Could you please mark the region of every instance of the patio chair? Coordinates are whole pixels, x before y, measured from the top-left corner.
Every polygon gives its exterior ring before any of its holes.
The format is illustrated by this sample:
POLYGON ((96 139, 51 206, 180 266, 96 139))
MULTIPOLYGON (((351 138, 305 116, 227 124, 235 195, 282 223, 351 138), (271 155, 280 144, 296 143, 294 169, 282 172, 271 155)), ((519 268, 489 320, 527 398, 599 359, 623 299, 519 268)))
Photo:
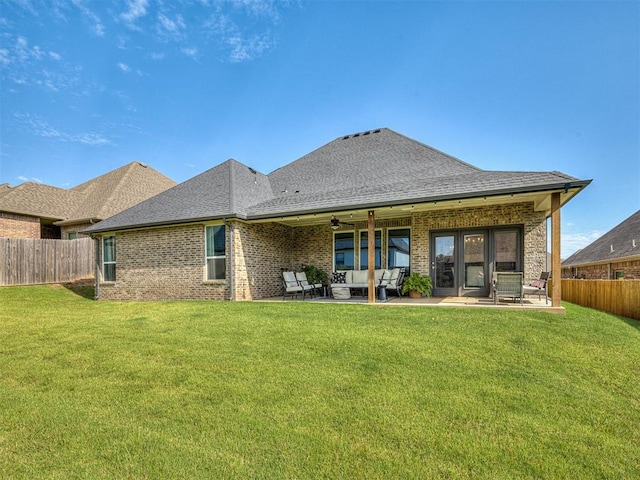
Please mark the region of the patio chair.
POLYGON ((302 300, 304 300, 305 295, 307 291, 311 291, 313 287, 304 287, 300 285, 295 276, 294 272, 288 271, 283 271, 283 282, 284 286, 283 293, 283 302, 286 296, 297 296, 298 294, 302 294, 302 300))
POLYGON ((540 301, 540 295, 544 294, 545 298, 546 304, 548 304, 548 289, 547 284, 550 277, 550 272, 542 272, 539 279, 533 282, 528 286, 523 286, 523 295, 532 295, 537 294, 540 301))
POLYGON ((515 301, 519 298, 521 306, 523 302, 523 272, 493 272, 493 296, 494 304, 498 303, 499 298, 511 298, 515 301))
POLYGON ((402 285, 404 280, 405 272, 405 268, 395 268, 389 271, 389 276, 387 279, 387 273, 385 272, 382 277, 380 281, 379 285, 386 285, 386 292, 393 290, 397 293, 398 297, 402 297, 402 285))
POLYGON ((305 289, 309 289, 312 297, 320 292, 323 285, 321 284, 311 284, 309 283, 305 272, 296 272, 295 277, 299 284, 301 286, 305 289))

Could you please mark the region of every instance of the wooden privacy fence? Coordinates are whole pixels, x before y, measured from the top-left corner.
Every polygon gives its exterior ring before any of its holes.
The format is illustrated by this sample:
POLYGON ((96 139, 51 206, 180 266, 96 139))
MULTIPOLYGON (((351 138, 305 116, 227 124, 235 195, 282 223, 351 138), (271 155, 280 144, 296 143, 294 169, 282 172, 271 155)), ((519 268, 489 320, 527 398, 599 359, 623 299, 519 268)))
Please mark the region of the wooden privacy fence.
POLYGON ((18 239, 0 238, 0 286, 13 285, 26 285, 67 282, 94 276, 95 249, 93 240, 89 238, 83 238, 72 240, 34 239, 18 239))
POLYGON ((568 302, 633 319, 640 320, 640 280, 594 280, 562 279, 562 299, 568 302))

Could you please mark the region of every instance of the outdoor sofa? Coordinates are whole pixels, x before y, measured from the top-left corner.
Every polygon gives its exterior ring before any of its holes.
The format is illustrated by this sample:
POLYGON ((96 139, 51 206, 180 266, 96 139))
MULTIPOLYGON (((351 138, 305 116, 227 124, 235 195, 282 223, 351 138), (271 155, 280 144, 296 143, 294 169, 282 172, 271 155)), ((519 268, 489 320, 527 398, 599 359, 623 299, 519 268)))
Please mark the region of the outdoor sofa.
MULTIPOLYGON (((363 297, 369 285, 368 280, 368 270, 340 270, 333 273, 332 282, 330 286, 334 298, 341 296, 335 292, 341 292, 345 290, 360 290, 363 297)), ((374 287, 376 288, 382 285, 386 286, 387 290, 395 290, 399 297, 401 294, 401 289, 405 271, 404 268, 395 268, 391 269, 376 269, 374 272, 374 287)))

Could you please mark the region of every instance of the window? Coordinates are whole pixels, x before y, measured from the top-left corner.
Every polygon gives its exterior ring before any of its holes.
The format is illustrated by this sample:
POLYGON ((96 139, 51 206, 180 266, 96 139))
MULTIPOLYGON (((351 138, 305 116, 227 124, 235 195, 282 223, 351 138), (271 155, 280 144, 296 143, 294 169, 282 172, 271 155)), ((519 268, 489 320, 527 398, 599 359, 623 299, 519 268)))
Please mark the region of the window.
POLYGON ((388 230, 387 253, 387 263, 389 269, 401 267, 408 269, 410 266, 410 229, 398 229, 388 230))
MULTIPOLYGON (((364 270, 368 269, 368 231, 360 231, 360 270, 364 270)), ((375 247, 374 257, 375 269, 380 269, 382 264, 381 253, 381 231, 374 231, 374 243, 375 247)))
POLYGON ((350 233, 334 233, 334 266, 335 270, 353 270, 355 265, 354 258, 354 235, 351 231, 350 233))
POLYGON ((205 228, 206 244, 206 254, 207 280, 224 280, 226 275, 226 251, 226 238, 224 225, 218 225, 216 226, 208 226, 205 228))
POLYGON ((116 236, 107 236, 102 238, 102 266, 103 280, 106 282, 116 282, 116 236))

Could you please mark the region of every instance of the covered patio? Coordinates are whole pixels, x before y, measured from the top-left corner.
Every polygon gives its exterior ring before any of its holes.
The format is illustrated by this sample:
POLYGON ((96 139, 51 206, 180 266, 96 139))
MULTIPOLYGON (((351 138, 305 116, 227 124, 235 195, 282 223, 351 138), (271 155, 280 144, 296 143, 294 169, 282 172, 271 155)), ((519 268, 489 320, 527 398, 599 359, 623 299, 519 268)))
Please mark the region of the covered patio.
POLYGON ((559 305, 555 307, 550 298, 547 303, 544 298, 536 295, 529 295, 524 297, 523 302, 508 300, 500 300, 496 305, 491 297, 455 297, 451 296, 437 297, 432 296, 415 299, 407 297, 388 296, 386 301, 377 301, 372 304, 367 296, 353 296, 349 299, 343 300, 334 299, 330 296, 319 296, 312 298, 307 296, 303 301, 300 296, 296 298, 278 296, 254 301, 261 302, 301 302, 339 304, 363 304, 396 307, 418 307, 483 308, 502 310, 530 310, 543 311, 556 314, 565 314, 565 308, 559 305))

